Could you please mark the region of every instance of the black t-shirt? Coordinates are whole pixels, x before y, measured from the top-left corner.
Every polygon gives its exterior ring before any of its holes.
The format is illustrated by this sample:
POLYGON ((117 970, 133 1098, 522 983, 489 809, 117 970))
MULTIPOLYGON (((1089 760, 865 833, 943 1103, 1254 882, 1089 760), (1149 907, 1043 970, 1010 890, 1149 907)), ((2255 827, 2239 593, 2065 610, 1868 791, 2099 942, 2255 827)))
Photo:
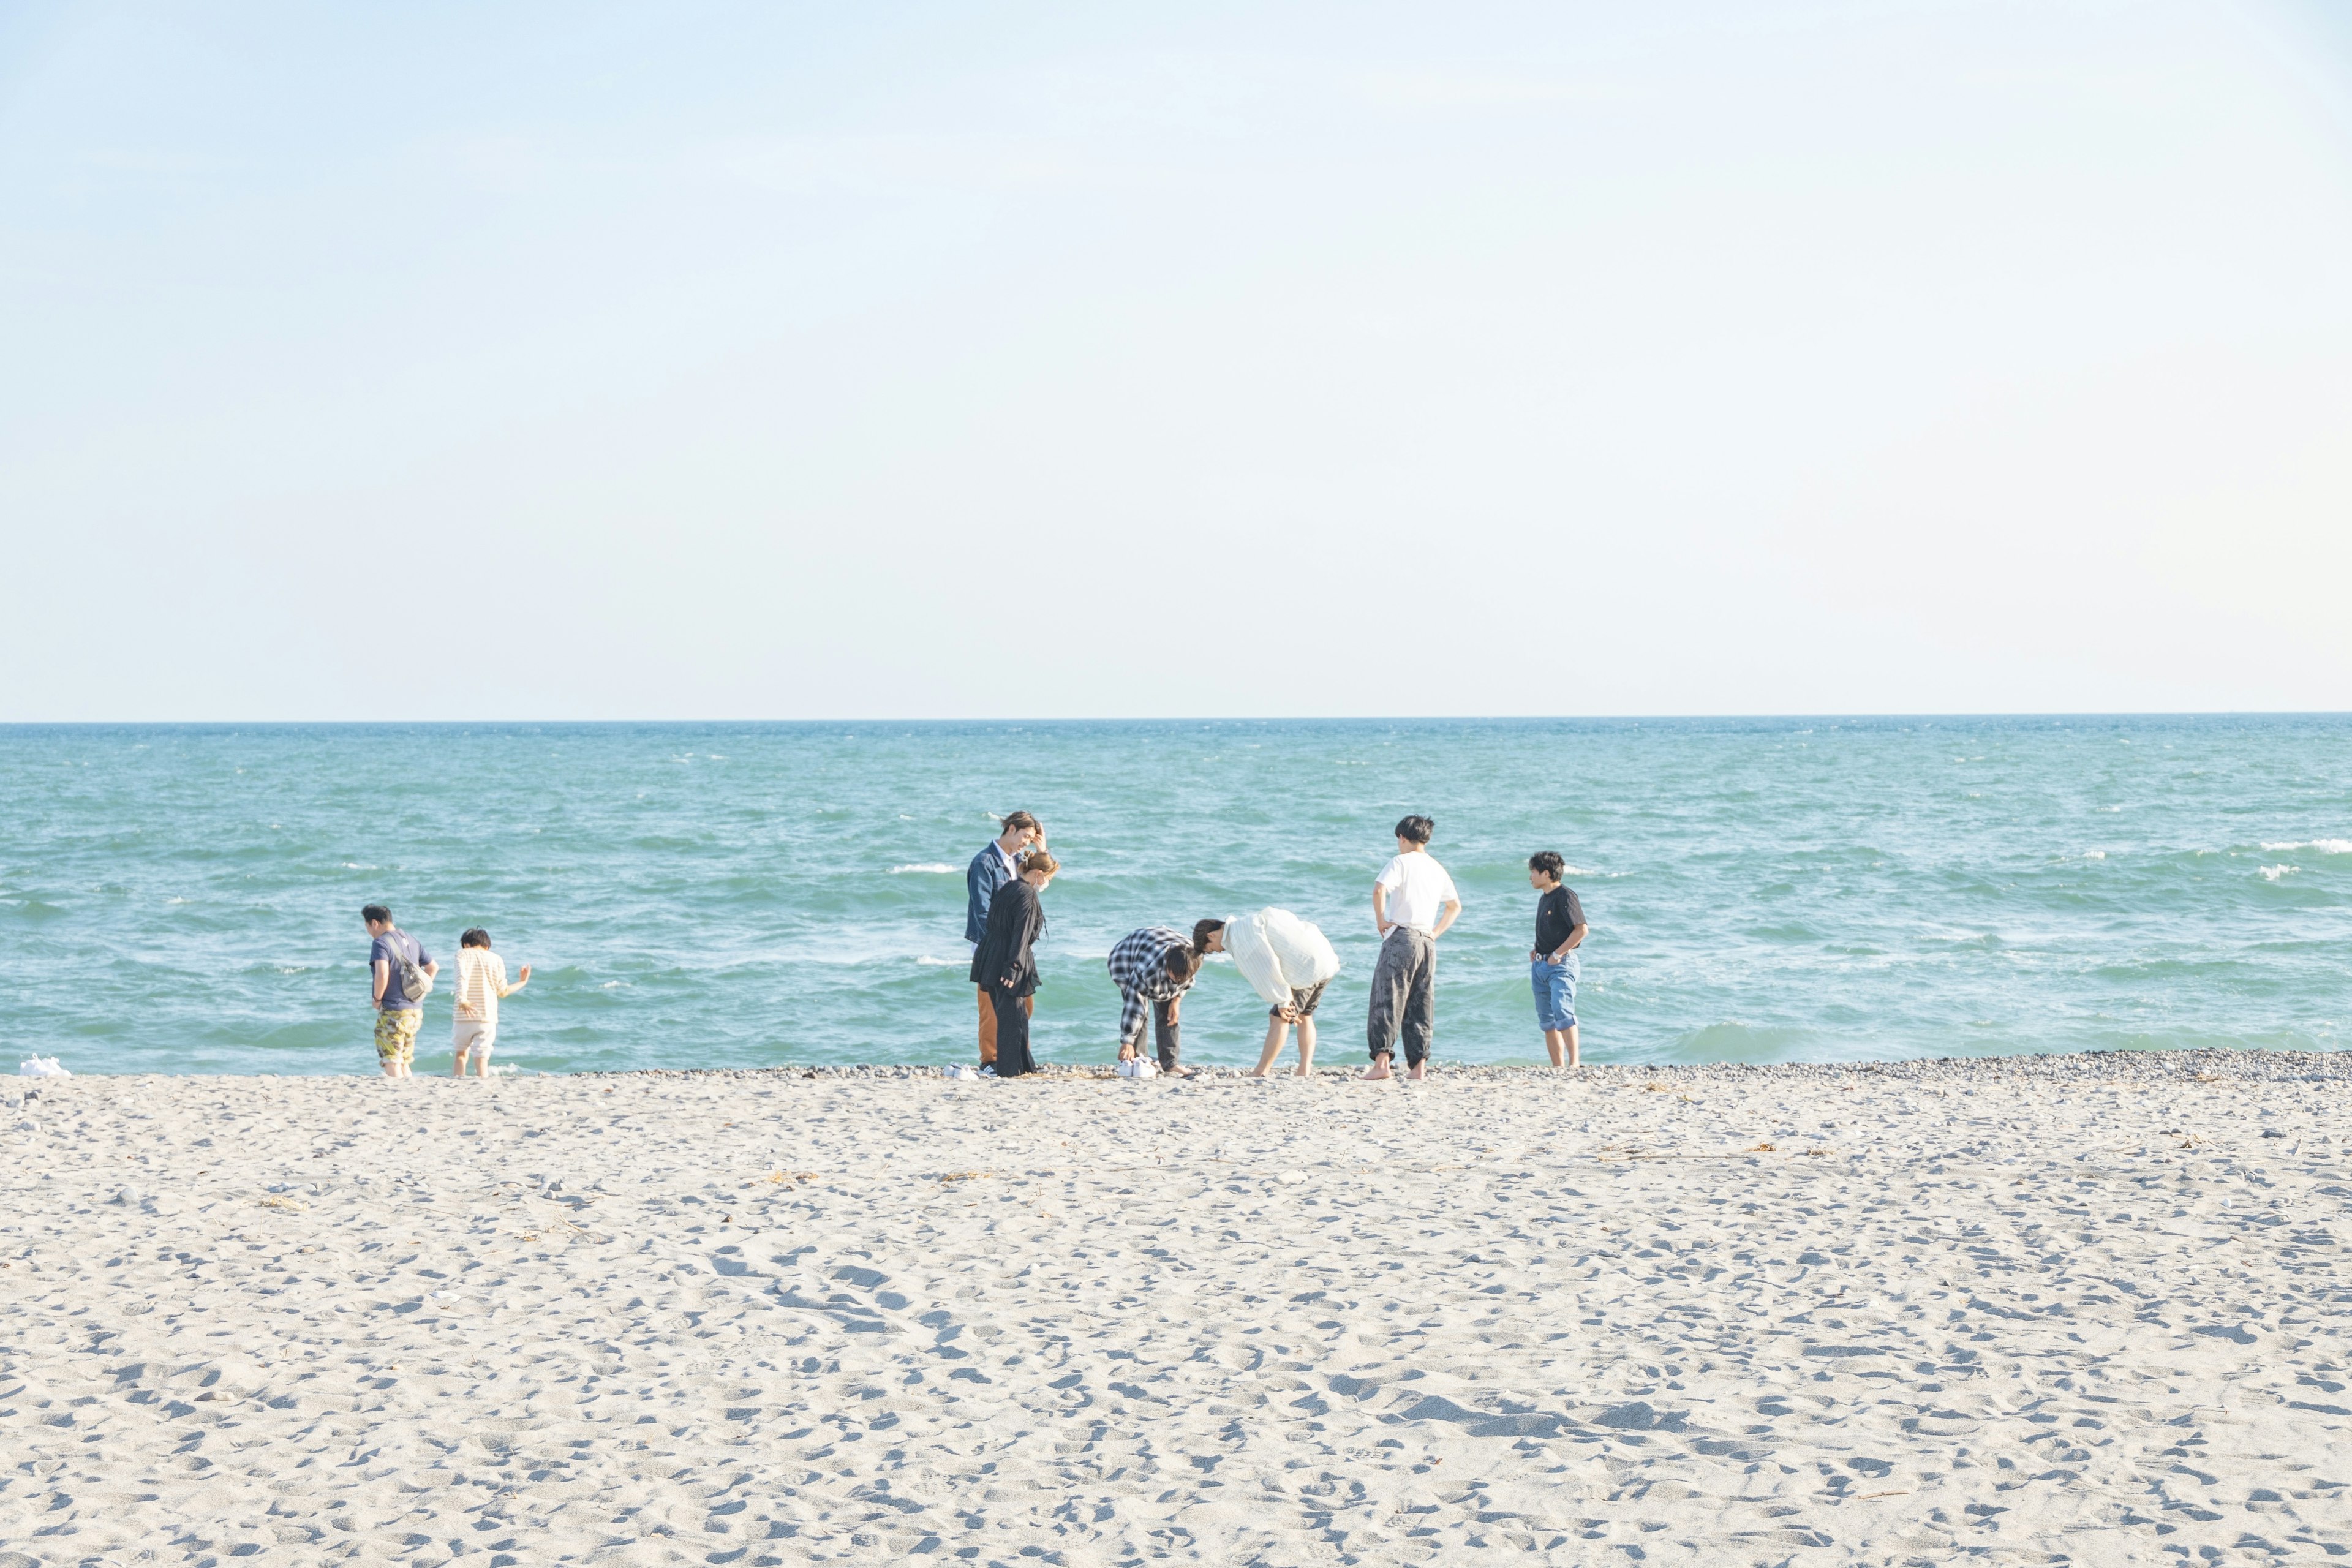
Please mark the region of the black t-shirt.
POLYGON ((1574 928, 1586 923, 1578 895, 1563 884, 1543 893, 1538 902, 1535 949, 1548 956, 1557 952, 1569 939, 1574 928))

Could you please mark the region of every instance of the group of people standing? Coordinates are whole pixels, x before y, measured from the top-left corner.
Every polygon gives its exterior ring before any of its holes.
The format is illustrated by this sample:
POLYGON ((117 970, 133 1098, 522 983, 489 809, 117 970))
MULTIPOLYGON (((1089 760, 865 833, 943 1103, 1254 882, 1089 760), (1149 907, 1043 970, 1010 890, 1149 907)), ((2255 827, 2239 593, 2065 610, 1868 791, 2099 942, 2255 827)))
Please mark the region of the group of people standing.
MULTIPOLYGON (((1187 931, 1159 924, 1133 931, 1113 945, 1106 967, 1120 998, 1118 1060, 1140 1065, 1148 1025, 1160 1072, 1190 1077, 1181 1055, 1181 1005, 1210 956, 1224 952, 1268 1006, 1267 1032, 1254 1077, 1268 1077, 1296 1028, 1298 1077, 1311 1073, 1317 1045, 1316 1016, 1341 961, 1322 931, 1286 910, 1268 907, 1241 917, 1200 919, 1187 931)), ((1039 979, 1035 952, 1047 923, 1042 897, 1060 868, 1035 816, 1016 810, 968 867, 966 937, 979 1011, 979 1050, 982 1070, 1011 1078, 1038 1070, 1028 1037, 1039 979)), ((1408 816, 1394 826, 1396 853, 1374 879, 1370 906, 1382 942, 1374 966, 1368 1015, 1369 1079, 1388 1079, 1400 1042, 1410 1079, 1423 1079, 1433 1044, 1436 942, 1459 917, 1463 904, 1450 875, 1427 850, 1435 826, 1427 816, 1408 816)), ((1562 856, 1547 850, 1528 859, 1530 881, 1539 894, 1530 964, 1539 1024, 1554 1067, 1579 1066, 1580 1044, 1574 1004, 1586 921, 1576 893, 1562 884, 1562 856)), ((368 934, 376 1056, 385 1077, 410 1078, 425 1002, 439 974, 439 963, 377 903, 360 911, 368 934)), ((459 936, 458 979, 453 1010, 453 1076, 488 1076, 501 1000, 524 988, 532 971, 526 963, 511 982, 487 931, 472 927, 459 936)))
MULTIPOLYGON (((1148 1020, 1160 1072, 1189 1077, 1181 1060, 1181 1004, 1209 956, 1224 952, 1269 1006, 1268 1031, 1254 1077, 1269 1076, 1294 1026, 1298 1032, 1297 1076, 1310 1073, 1317 1042, 1315 1014, 1341 963, 1320 930, 1285 909, 1267 908, 1240 918, 1198 920, 1188 932, 1168 926, 1146 926, 1118 940, 1108 956, 1108 975, 1122 998, 1118 1047, 1121 1064, 1139 1061, 1148 1020)), ((1038 980, 1034 949, 1047 928, 1042 896, 1059 869, 1037 817, 1024 810, 1004 816, 1000 836, 975 856, 968 869, 966 940, 973 946, 970 977, 977 991, 982 1070, 1010 1078, 1037 1070, 1028 1037, 1038 980)), ((1459 917, 1463 904, 1450 876, 1428 851, 1435 826, 1428 816, 1407 816, 1395 826, 1396 853, 1374 880, 1370 904, 1382 940, 1372 977, 1367 1026, 1370 1061, 1364 1079, 1387 1079, 1401 1042, 1410 1079, 1423 1079, 1433 1043, 1436 942, 1459 917)), ((1574 1005, 1587 924, 1577 894, 1561 881, 1566 863, 1558 852, 1542 851, 1528 858, 1529 883, 1539 894, 1529 972, 1547 1052, 1554 1067, 1580 1066, 1580 1044, 1574 1005)))

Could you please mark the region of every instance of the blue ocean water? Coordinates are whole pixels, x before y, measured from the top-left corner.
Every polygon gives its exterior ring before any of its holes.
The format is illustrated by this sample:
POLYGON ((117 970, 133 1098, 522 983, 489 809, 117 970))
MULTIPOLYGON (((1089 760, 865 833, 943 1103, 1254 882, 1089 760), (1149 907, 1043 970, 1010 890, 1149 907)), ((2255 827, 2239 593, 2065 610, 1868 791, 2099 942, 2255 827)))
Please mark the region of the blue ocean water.
MULTIPOLYGON (((1013 808, 1041 816, 1066 869, 1050 891, 1035 1041, 1046 1061, 1110 1060, 1118 1005, 1101 958, 1125 931, 1280 903, 1323 925, 1347 966, 1324 1004, 1322 1060, 1359 1058, 1374 941, 1368 891, 1401 814, 1427 813, 1467 907, 1440 951, 1438 1054, 1460 1061, 1540 1059, 1525 961, 1533 919, 1526 855, 1559 849, 1591 922, 1579 1012, 1595 1061, 1779 1061, 2199 1046, 2335 1048, 2352 977, 2352 720, 2337 717, 1826 720, 0 727, 0 1051, 58 1056, 78 1072, 370 1072, 363 904, 382 900, 446 963, 460 929, 481 924, 533 983, 504 1009, 500 1059, 530 1069, 969 1059, 976 1004, 964 977, 962 867, 1013 808)), ((1264 1009, 1229 964, 1214 963, 1185 1003, 1187 1056, 1208 1062, 1254 1061, 1264 1009)), ((446 1067, 447 987, 428 1005, 422 1061, 446 1067)))

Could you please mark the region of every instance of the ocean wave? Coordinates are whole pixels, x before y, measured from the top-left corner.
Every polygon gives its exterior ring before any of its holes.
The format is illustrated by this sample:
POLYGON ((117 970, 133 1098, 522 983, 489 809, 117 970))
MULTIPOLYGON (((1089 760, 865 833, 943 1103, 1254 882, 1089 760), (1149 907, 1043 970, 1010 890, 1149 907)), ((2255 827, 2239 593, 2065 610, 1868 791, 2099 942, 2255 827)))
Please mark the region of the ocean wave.
POLYGON ((1738 1021, 1726 1021, 1686 1031, 1665 1046, 1665 1059, 1681 1062, 1760 1062, 1786 1060, 1817 1043, 1812 1032, 1800 1027, 1753 1025, 1738 1021))
MULTIPOLYGON (((1833 1060, 2034 1049, 2231 1044, 2352 1050, 2340 976, 2309 959, 2352 938, 2352 910, 2330 884, 2352 869, 2352 816, 2315 788, 2352 721, 2135 721, 2123 731, 2068 720, 1871 724, 1390 721, 1238 727, 1178 723, 929 726, 894 739, 839 726, 478 728, 462 771, 395 732, 314 727, 236 737, 194 731, 8 729, 0 738, 0 798, 26 802, 0 842, 0 1036, 71 1045, 93 1072, 345 1072, 368 1069, 362 896, 383 898, 418 927, 445 966, 428 1011, 452 988, 448 939, 478 921, 541 966, 516 1003, 514 1059, 530 1069, 940 1059, 941 1039, 967 1039, 972 1005, 958 870, 997 826, 968 805, 975 789, 1045 810, 1083 868, 1052 889, 1035 1038, 1043 1058, 1096 1061, 1118 1004, 1100 956, 1129 929, 1279 904, 1320 925, 1347 964, 1324 1009, 1361 1007, 1377 946, 1365 889, 1401 811, 1433 810, 1468 909, 1445 941, 1450 1058, 1528 1057, 1527 852, 1550 842, 1617 864, 1569 870, 1594 925, 1580 1004, 1595 1060, 1833 1060), (1192 802, 1234 801, 1212 854, 1166 826, 1192 802), (740 773, 694 751, 687 779, 661 770, 723 732, 747 759, 740 773), (779 825, 773 804, 831 795, 838 817, 779 825), (2179 746, 2120 760, 2104 747, 2143 728, 2179 746), (1774 760, 1816 738, 1825 753, 1790 776, 1774 760), (932 837, 952 863, 887 859, 932 837), (401 803, 389 832, 368 807, 379 790, 401 803), (1584 782, 1564 798, 1558 782, 1564 747, 1584 782)), ((1248 1066, 1260 1052, 1265 1006, 1223 960, 1188 996, 1188 1058, 1248 1066)))

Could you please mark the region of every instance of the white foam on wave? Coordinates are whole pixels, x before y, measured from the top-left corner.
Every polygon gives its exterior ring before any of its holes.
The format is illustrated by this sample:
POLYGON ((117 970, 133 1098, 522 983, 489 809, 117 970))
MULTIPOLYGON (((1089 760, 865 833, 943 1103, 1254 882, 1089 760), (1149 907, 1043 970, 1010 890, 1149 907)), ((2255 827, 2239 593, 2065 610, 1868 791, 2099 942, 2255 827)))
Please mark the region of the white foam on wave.
POLYGON ((915 960, 916 964, 923 966, 950 966, 968 965, 968 961, 933 957, 929 955, 919 955, 915 960))
POLYGON ((2087 860, 2104 860, 2106 857, 2106 851, 2095 849, 2084 851, 2082 858, 2087 860))
POLYGON ((894 875, 911 874, 953 874, 959 868, 950 864, 942 863, 915 863, 894 866, 888 868, 888 874, 894 875))
POLYGON ((2298 867, 2284 864, 2260 868, 2261 874, 2265 879, 2274 882, 2280 879, 2284 876, 2299 870, 2298 867))
POLYGON ((2260 847, 2263 850, 2273 852, 2286 852, 2305 850, 2331 855, 2352 854, 2352 839, 2336 838, 2323 838, 2306 841, 2278 843, 2264 842, 2260 847))

